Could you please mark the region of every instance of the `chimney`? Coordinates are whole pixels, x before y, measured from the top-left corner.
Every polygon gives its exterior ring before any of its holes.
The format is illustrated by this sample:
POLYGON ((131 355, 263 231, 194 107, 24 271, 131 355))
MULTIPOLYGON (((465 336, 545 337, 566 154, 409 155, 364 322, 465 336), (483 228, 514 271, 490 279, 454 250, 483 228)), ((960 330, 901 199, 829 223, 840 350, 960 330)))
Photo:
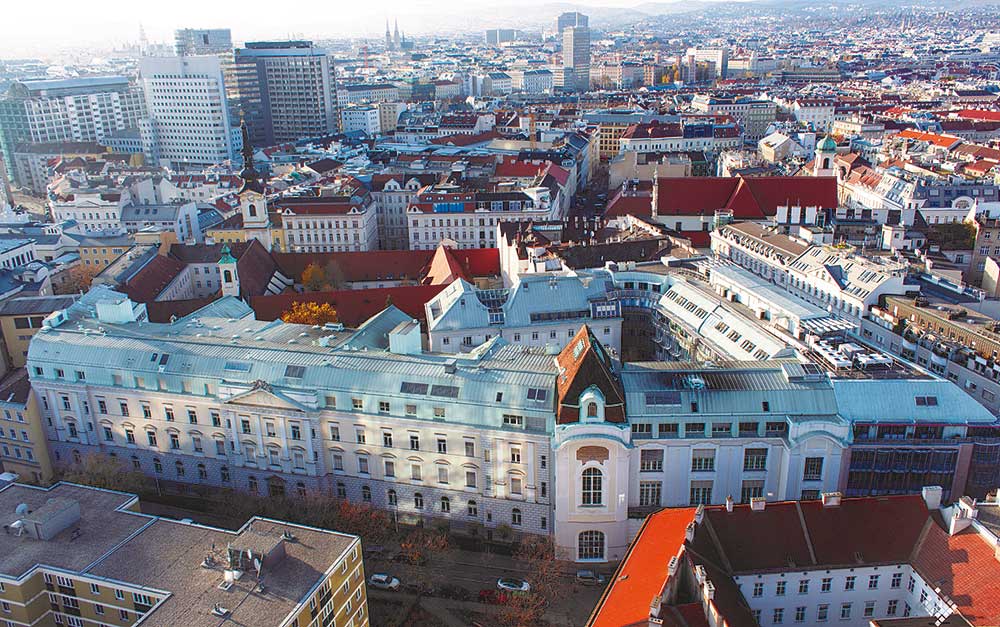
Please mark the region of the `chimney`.
POLYGON ((842 494, 841 492, 823 492, 822 495, 822 501, 823 507, 836 507, 841 504, 842 494))
POLYGON ((705 509, 703 504, 699 504, 696 509, 694 520, 695 523, 699 524, 703 521, 705 509))
POLYGON ((668 563, 668 576, 674 576, 678 569, 679 565, 679 561, 677 555, 671 557, 670 561, 668 563))
POLYGON ((650 605, 650 612, 649 616, 652 618, 659 618, 662 604, 663 600, 661 595, 657 595, 652 598, 650 605))
POLYGON ((766 504, 766 499, 763 497, 753 497, 750 502, 752 511, 764 511, 766 504))
POLYGON ((685 542, 692 542, 694 538, 695 530, 696 527, 693 521, 686 526, 685 535, 685 542))
POLYGON ((727 495, 725 503, 726 511, 730 513, 733 511, 734 505, 734 500, 732 495, 727 495))
POLYGON ((704 598, 707 600, 713 600, 715 593, 715 588, 714 583, 710 581, 706 581, 704 585, 704 598))
POLYGON ((949 535, 953 536, 971 526, 973 520, 978 517, 978 509, 975 501, 967 496, 963 496, 953 508, 952 514, 949 524, 949 535))
POLYGON ((928 509, 932 511, 935 510, 940 509, 941 505, 943 490, 941 486, 925 486, 922 490, 922 496, 928 509))

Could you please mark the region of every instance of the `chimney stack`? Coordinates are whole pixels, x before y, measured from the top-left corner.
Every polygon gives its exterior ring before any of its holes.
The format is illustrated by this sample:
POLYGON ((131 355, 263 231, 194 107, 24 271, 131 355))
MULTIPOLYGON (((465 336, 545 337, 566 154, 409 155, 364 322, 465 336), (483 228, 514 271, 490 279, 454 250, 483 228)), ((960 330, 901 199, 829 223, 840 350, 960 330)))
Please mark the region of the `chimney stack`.
POLYGON ((734 505, 734 500, 732 495, 727 495, 725 503, 726 511, 730 513, 733 511, 734 505))
POLYGON ((841 492, 823 492, 822 495, 822 501, 823 507, 836 507, 841 504, 842 494, 841 492))
POLYGON ((941 505, 943 490, 941 486, 925 486, 922 490, 922 496, 928 509, 932 511, 935 510, 940 509, 941 505))
POLYGON ((949 535, 952 536, 957 534, 971 526, 973 520, 978 517, 978 510, 976 502, 968 496, 963 496, 953 508, 952 514, 949 524, 949 535))
POLYGON ((764 511, 766 504, 766 499, 763 497, 753 497, 750 502, 752 511, 764 511))

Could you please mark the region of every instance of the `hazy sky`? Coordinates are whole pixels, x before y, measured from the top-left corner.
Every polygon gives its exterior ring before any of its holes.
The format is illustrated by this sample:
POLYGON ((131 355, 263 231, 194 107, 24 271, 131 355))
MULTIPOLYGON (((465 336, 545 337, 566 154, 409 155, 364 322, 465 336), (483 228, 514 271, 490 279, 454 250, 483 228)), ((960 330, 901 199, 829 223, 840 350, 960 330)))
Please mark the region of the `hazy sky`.
MULTIPOLYGON (((140 22, 152 42, 171 42, 173 29, 180 27, 230 27, 236 41, 259 38, 343 36, 355 35, 362 36, 382 33, 386 17, 399 17, 401 30, 417 33, 433 31, 444 19, 460 19, 471 26, 485 28, 496 26, 487 16, 499 6, 497 0, 323 0, 313 2, 264 0, 99 0, 88 2, 81 0, 0 0, 0 20, 5 25, 0 43, 0 58, 36 53, 41 50, 100 44, 108 45, 137 40, 140 22)), ((584 6, 628 7, 638 5, 642 0, 573 0, 572 4, 584 6)), ((511 4, 531 4, 526 0, 511 3, 500 1, 509 10, 511 4)), ((521 14, 530 14, 530 8, 521 14)))

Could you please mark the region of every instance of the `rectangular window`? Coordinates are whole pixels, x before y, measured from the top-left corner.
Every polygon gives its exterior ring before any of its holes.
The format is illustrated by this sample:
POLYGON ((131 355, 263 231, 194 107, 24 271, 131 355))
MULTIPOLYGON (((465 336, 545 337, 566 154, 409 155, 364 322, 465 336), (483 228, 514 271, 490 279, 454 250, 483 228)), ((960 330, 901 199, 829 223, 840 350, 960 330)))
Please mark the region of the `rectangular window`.
POLYGON ((443 484, 449 483, 449 474, 447 466, 438 466, 438 483, 443 484))
POLYGON ((876 601, 871 600, 865 602, 864 611, 864 617, 873 617, 875 609, 876 601))
POLYGON ((653 449, 641 449, 640 472, 662 472, 663 468, 664 449, 659 448, 653 449))
POLYGON ((804 462, 803 481, 818 481, 822 479, 823 462, 825 458, 819 457, 807 457, 804 462))
POLYGON ((744 471, 762 471, 766 470, 768 451, 766 448, 749 448, 744 450, 744 471))
POLYGON ((850 619, 851 615, 852 603, 843 603, 841 607, 841 619, 844 620, 850 619))
POLYGON ((697 472, 707 472, 714 471, 715 449, 695 449, 692 454, 691 470, 697 472))
POLYGON ((384 464, 385 476, 388 478, 395 477, 394 461, 390 460, 385 460, 384 464))
POLYGON ((847 576, 845 580, 845 591, 850 591, 855 589, 856 576, 847 576))
POLYGON ((475 457, 475 446, 474 442, 469 441, 465 441, 464 445, 465 449, 465 455, 469 457, 475 457))
POLYGON ((661 505, 662 495, 662 482, 658 481, 640 481, 639 488, 639 505, 642 507, 657 507, 661 505))
POLYGON ((701 504, 710 504, 712 499, 712 481, 692 481, 690 487, 690 505, 694 506, 701 504))
POLYGON ((820 604, 817 609, 817 622, 824 622, 828 620, 829 610, 829 604, 820 604))
POLYGON ((421 480, 421 466, 418 464, 411 464, 411 479, 417 481, 421 480))

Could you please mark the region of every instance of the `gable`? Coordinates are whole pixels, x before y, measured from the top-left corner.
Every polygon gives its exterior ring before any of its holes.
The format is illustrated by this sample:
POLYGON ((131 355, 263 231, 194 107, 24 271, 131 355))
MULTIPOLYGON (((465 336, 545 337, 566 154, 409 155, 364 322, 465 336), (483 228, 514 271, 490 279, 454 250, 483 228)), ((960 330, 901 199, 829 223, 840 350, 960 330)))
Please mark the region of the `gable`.
POLYGON ((260 381, 254 383, 254 388, 246 392, 232 396, 224 404, 235 405, 239 405, 296 411, 304 411, 305 408, 291 400, 277 394, 272 391, 269 385, 260 381))

